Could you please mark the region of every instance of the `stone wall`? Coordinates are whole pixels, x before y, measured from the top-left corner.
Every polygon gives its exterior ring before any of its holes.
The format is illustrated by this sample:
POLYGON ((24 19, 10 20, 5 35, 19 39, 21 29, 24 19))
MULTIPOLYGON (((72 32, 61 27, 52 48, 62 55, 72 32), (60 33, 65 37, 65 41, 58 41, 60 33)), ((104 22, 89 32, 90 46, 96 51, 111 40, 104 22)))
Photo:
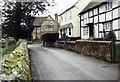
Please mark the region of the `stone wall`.
POLYGON ((19 80, 17 81, 26 80, 31 80, 30 67, 29 69, 30 65, 30 62, 28 53, 27 42, 22 40, 20 40, 17 44, 18 46, 10 55, 1 62, 1 67, 0 72, 1 70, 0 79, 1 80, 19 80))
POLYGON ((60 42, 56 43, 59 44, 57 46, 62 48, 66 48, 66 49, 74 51, 82 54, 95 57, 106 61, 112 62, 113 61, 113 57, 114 57, 112 53, 112 42, 110 41, 88 41, 82 40, 78 40, 75 42, 67 42, 66 47, 64 42, 60 42))

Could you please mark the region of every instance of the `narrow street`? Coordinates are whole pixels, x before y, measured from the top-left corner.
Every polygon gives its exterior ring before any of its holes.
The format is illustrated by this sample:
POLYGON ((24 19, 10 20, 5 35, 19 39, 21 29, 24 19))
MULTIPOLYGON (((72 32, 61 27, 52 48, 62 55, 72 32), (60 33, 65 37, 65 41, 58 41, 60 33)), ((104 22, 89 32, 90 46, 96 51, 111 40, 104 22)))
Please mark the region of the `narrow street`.
POLYGON ((31 61, 31 67, 33 80, 117 80, 118 78, 118 65, 116 64, 111 64, 94 58, 86 56, 84 56, 74 52, 62 49, 56 48, 42 47, 44 46, 38 45, 29 45, 28 48, 30 49, 31 61))

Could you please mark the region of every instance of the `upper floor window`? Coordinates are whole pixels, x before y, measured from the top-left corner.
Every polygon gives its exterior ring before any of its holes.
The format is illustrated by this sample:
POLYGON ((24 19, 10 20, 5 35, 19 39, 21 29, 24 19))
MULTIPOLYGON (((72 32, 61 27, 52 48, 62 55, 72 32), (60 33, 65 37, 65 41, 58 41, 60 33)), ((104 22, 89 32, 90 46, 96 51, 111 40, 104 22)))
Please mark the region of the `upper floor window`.
POLYGON ((112 9, 112 2, 108 2, 106 5, 106 10, 108 10, 112 9))
POLYGON ((69 14, 70 19, 72 19, 72 13, 70 9, 69 14))
POLYGON ((63 21, 63 17, 61 15, 61 21, 63 21))
POLYGON ((64 14, 65 19, 67 19, 67 13, 64 14))

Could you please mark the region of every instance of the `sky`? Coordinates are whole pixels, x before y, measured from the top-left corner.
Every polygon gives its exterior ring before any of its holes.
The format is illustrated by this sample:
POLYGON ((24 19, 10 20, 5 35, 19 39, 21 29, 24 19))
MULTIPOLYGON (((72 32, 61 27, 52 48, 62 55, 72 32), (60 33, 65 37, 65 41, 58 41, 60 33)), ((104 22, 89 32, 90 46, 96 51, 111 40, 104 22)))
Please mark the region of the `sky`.
POLYGON ((59 14, 66 10, 68 8, 75 4, 78 0, 54 0, 55 4, 56 5, 52 8, 48 10, 51 12, 47 14, 50 14, 53 18, 53 16, 55 13, 59 14))
MULTIPOLYGON (((39 16, 48 16, 48 15, 52 16, 53 19, 55 19, 55 16, 54 16, 57 12, 58 16, 60 14, 67 9, 76 3, 78 0, 54 0, 55 6, 53 7, 49 7, 48 10, 50 10, 39 16)), ((51 0, 51 1, 52 1, 53 0, 51 0)))
MULTIPOLYGON (((54 14, 58 13, 59 14, 66 10, 66 9, 70 7, 78 1, 79 0, 54 0, 55 5, 54 7, 48 7, 48 10, 50 11, 45 12, 45 13, 40 15, 40 16, 44 16, 51 15, 54 19, 54 14)), ((48 0, 52 2, 53 0, 48 0)), ((0 2, 2 1, 4 0, 0 0, 0 2)), ((10 1, 11 1, 12 0, 10 0, 10 1)))

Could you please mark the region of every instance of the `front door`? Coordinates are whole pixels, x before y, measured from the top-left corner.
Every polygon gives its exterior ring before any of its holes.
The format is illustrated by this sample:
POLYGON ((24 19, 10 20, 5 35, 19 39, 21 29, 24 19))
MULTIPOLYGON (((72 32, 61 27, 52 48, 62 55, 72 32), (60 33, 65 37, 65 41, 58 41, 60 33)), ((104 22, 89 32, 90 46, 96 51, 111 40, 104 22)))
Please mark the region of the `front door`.
POLYGON ((91 23, 87 26, 89 26, 89 37, 94 37, 94 25, 95 24, 91 23))

